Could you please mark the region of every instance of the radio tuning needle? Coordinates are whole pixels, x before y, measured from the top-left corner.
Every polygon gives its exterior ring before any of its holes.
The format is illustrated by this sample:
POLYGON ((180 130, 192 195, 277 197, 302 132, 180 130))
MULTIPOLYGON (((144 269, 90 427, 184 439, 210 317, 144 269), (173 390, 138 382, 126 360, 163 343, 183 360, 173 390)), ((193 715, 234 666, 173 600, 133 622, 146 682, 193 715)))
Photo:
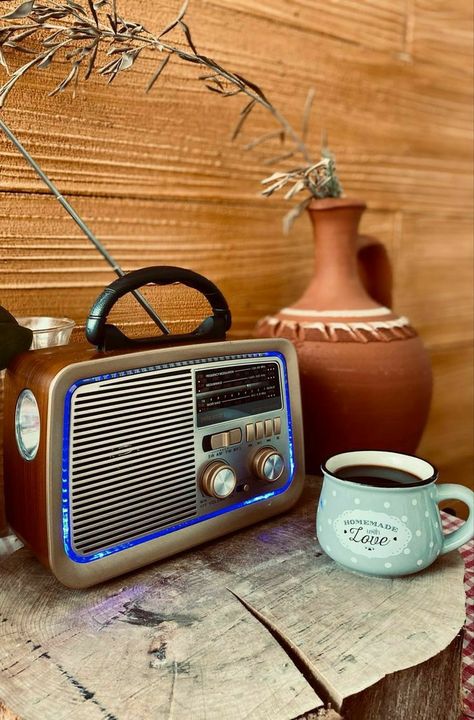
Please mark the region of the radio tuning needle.
MULTIPOLYGON (((123 277, 125 274, 120 266, 94 234, 87 225, 70 204, 67 199, 63 197, 53 182, 46 174, 22 144, 10 128, 0 117, 0 128, 29 164, 59 202, 106 261, 118 277, 123 277)), ((170 330, 156 313, 153 308, 142 294, 137 290, 133 290, 132 294, 147 313, 164 334, 170 334, 170 330)))

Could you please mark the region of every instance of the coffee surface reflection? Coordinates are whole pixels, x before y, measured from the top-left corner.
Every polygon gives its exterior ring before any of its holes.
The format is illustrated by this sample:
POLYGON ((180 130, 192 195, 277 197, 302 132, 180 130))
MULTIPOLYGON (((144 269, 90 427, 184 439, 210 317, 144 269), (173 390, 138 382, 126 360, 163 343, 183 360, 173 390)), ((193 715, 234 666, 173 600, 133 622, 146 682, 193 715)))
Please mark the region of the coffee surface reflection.
POLYGON ((377 465, 362 464, 342 467, 334 473, 336 477, 362 485, 371 487, 386 488, 402 488, 419 486, 429 483, 432 479, 423 480, 411 473, 400 469, 377 465))

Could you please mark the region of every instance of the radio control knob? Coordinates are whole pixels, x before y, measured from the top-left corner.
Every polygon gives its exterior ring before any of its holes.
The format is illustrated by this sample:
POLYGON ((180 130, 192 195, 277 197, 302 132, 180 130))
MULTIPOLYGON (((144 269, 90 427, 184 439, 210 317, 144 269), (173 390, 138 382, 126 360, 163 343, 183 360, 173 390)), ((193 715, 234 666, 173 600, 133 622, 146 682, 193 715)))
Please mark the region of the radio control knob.
POLYGON ((253 460, 253 468, 254 472, 260 480, 271 482, 274 482, 280 478, 283 473, 285 468, 285 464, 283 456, 276 450, 272 447, 264 447, 257 452, 253 460))
POLYGON ((235 472, 232 467, 223 461, 212 461, 204 470, 201 477, 201 485, 203 492, 212 497, 223 499, 231 495, 235 488, 237 480, 235 472))

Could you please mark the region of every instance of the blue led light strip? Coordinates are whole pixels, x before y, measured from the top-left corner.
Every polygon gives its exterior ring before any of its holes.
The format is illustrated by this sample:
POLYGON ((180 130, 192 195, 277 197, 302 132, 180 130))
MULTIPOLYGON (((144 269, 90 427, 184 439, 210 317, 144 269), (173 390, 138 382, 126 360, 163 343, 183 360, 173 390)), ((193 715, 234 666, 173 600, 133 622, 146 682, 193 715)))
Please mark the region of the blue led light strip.
POLYGON ((64 406, 62 465, 62 517, 63 539, 66 555, 72 560, 79 563, 88 563, 190 526, 209 519, 238 509, 245 506, 264 501, 285 492, 292 482, 294 475, 294 447, 288 378, 286 362, 285 358, 281 353, 274 351, 259 353, 250 353, 241 355, 217 357, 176 362, 121 371, 78 380, 66 392, 64 406), (283 374, 284 392, 288 425, 289 455, 289 478, 286 484, 282 487, 220 509, 202 516, 191 518, 170 527, 165 528, 100 551, 86 555, 80 555, 73 549, 71 535, 69 466, 70 444, 70 427, 71 405, 73 395, 80 386, 126 376, 166 369, 229 360, 239 358, 257 358, 260 357, 276 357, 282 362, 283 374))

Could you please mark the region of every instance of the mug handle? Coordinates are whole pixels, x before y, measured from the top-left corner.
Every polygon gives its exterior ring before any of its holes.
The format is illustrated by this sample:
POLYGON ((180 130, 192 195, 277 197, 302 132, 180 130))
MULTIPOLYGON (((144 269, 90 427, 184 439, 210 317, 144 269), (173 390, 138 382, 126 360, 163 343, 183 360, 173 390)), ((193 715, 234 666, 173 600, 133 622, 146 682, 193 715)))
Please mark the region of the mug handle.
POLYGON ((472 539, 474 535, 474 493, 468 488, 461 485, 448 483, 435 486, 436 490, 436 501, 439 502, 442 500, 453 499, 459 500, 466 504, 469 510, 468 518, 462 526, 448 535, 444 535, 444 539, 441 554, 447 553, 461 546, 472 539))

